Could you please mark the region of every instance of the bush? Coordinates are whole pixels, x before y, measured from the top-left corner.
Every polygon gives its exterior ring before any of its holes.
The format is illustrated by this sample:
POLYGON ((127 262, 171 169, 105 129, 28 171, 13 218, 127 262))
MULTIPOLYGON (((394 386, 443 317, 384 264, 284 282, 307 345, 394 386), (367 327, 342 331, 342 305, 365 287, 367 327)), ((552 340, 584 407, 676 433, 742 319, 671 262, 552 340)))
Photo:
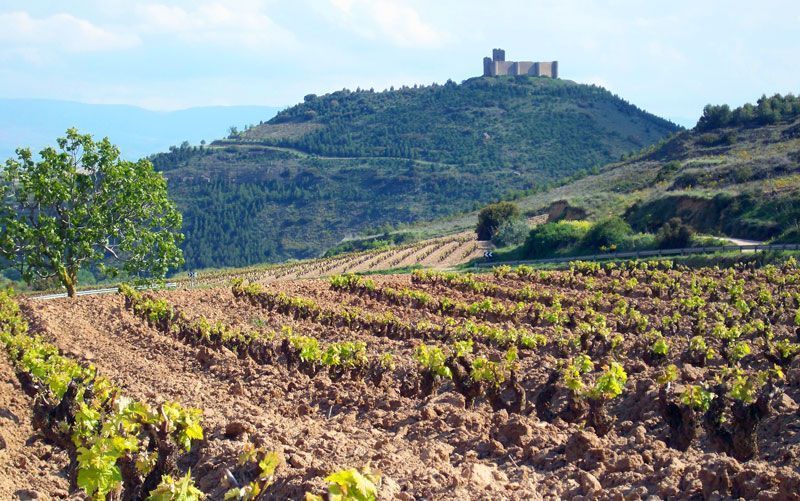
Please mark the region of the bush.
POLYGON ((519 245, 524 242, 530 230, 526 220, 520 217, 503 222, 492 237, 492 243, 498 247, 503 247, 519 245))
POLYGON ((676 217, 663 224, 657 234, 657 242, 658 248, 663 249, 683 248, 687 247, 691 244, 694 231, 690 226, 685 224, 680 218, 676 217))
POLYGON ((574 248, 583 240, 590 226, 589 222, 581 221, 563 221, 554 223, 547 223, 536 227, 531 230, 524 244, 523 253, 526 258, 544 258, 552 256, 560 252, 564 252, 574 248))
POLYGON ((476 232, 478 236, 478 240, 491 240, 494 234, 500 227, 505 222, 520 216, 519 208, 514 204, 509 202, 500 202, 486 206, 481 210, 478 216, 478 224, 476 228, 476 232))
POLYGON ((772 241, 772 243, 800 243, 800 225, 795 225, 788 228, 772 241))
POLYGON ((650 233, 635 233, 625 238, 622 244, 618 244, 618 250, 632 251, 635 250, 648 250, 656 248, 656 236, 650 233))
POLYGON ((682 165, 680 161, 670 161, 662 166, 659 171, 656 177, 655 182, 661 182, 666 180, 673 174, 679 171, 682 165))
POLYGON ((632 229, 628 223, 618 217, 614 216, 597 222, 593 224, 583 239, 583 247, 590 250, 614 250, 625 243, 626 239, 633 234, 632 229))

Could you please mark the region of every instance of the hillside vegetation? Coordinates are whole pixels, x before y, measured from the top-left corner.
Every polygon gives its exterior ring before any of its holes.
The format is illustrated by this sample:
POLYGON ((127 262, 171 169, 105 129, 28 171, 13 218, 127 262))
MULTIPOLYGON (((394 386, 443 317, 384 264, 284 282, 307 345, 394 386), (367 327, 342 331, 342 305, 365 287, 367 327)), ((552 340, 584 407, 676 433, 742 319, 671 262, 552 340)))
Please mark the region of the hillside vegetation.
POLYGON ((453 83, 380 92, 344 90, 323 96, 308 95, 303 103, 283 111, 270 121, 203 148, 184 147, 153 157, 154 165, 168 176, 171 194, 184 212, 185 254, 188 268, 231 266, 316 256, 350 235, 379 226, 428 221, 477 208, 493 200, 536 191, 651 144, 678 130, 676 125, 642 111, 601 88, 545 78, 475 78, 458 85, 453 83))
MULTIPOLYGON (((800 218, 800 100, 791 96, 762 97, 755 105, 747 105, 732 111, 726 106, 708 106, 695 129, 681 132, 668 140, 625 161, 608 165, 598 173, 543 193, 517 200, 521 208, 529 213, 549 213, 552 220, 564 217, 598 219, 613 215, 621 216, 637 231, 655 232, 675 216, 701 232, 753 240, 798 241, 800 218)), ((450 224, 454 226, 474 224, 474 214, 450 224)))

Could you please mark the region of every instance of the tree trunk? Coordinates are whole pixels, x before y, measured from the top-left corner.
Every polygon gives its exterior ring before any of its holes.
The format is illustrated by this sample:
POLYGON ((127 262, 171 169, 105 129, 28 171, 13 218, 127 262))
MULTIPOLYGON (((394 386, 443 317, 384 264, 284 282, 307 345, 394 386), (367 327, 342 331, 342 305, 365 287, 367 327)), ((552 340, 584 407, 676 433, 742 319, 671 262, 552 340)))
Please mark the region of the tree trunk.
POLYGON ((73 299, 76 295, 76 275, 75 271, 65 269, 61 269, 58 273, 62 284, 66 288, 68 297, 73 299))

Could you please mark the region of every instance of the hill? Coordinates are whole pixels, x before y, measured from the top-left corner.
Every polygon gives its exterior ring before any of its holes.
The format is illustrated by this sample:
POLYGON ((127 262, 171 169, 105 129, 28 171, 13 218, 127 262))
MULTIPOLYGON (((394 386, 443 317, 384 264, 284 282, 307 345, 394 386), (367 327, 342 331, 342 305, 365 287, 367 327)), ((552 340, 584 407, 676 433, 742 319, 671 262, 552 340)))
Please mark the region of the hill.
MULTIPOLYGON (((755 105, 747 104, 733 111, 727 106, 708 106, 696 127, 678 134, 623 161, 607 165, 597 173, 553 189, 516 200, 528 215, 549 213, 552 219, 563 217, 566 211, 593 219, 614 215, 623 216, 636 230, 654 232, 665 222, 677 216, 701 232, 750 240, 800 241, 800 100, 792 95, 760 98, 755 105)), ((429 226, 426 230, 435 234, 444 225, 455 228, 474 226, 475 214, 465 214, 449 221, 429 226)))
POLYGON ((28 99, 0 99, 0 160, 4 162, 20 146, 30 147, 35 152, 48 145, 53 145, 55 137, 61 137, 67 128, 74 127, 99 137, 109 137, 120 149, 125 158, 135 160, 158 152, 185 141, 196 144, 205 139, 209 141, 226 133, 230 125, 240 127, 271 118, 279 109, 262 106, 224 106, 192 108, 170 112, 150 111, 139 107, 120 105, 104 105, 52 100, 28 99))
POLYGON ((545 78, 509 77, 505 78, 474 78, 459 85, 452 83, 379 92, 345 90, 322 96, 308 95, 302 103, 281 112, 267 122, 201 148, 185 147, 152 157, 154 164, 168 176, 171 194, 184 212, 185 252, 188 268, 231 266, 317 256, 346 236, 381 226, 428 221, 476 208, 497 198, 539 191, 562 179, 619 158, 623 154, 654 143, 679 129, 674 124, 649 114, 598 87, 545 78))

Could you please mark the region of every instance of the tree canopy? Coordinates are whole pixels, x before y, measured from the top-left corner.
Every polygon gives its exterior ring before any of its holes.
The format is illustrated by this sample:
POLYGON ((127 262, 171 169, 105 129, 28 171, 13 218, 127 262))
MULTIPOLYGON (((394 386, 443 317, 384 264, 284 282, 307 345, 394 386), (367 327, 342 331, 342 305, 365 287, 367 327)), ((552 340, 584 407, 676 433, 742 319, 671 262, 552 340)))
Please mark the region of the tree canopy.
POLYGON ((688 225, 683 222, 680 217, 674 217, 665 223, 659 230, 657 234, 657 241, 659 248, 667 249, 682 248, 690 246, 695 231, 688 225))
POLYGON ((491 240, 495 233, 504 223, 520 216, 519 208, 513 203, 503 201, 497 203, 491 204, 483 208, 478 215, 478 223, 476 229, 478 240, 491 240))
POLYGON ((776 94, 771 97, 764 95, 758 100, 755 106, 749 103, 732 110, 728 105, 706 105, 698 122, 695 128, 700 131, 712 130, 724 127, 741 126, 756 126, 773 124, 782 120, 790 120, 800 115, 800 98, 790 94, 784 95, 776 94))
POLYGON ((163 278, 168 270, 182 265, 183 257, 179 245, 184 236, 179 232, 182 222, 181 215, 167 196, 166 180, 146 159, 135 162, 122 160, 118 149, 107 138, 95 143, 90 135, 82 135, 75 129, 69 129, 64 137, 57 140, 58 148, 48 147, 41 151, 39 160, 35 161, 29 149, 17 149, 17 158, 9 159, 0 174, 0 254, 14 266, 28 282, 37 279, 57 277, 72 298, 75 294, 78 273, 83 267, 94 265, 111 277, 123 272, 138 279, 163 278))

